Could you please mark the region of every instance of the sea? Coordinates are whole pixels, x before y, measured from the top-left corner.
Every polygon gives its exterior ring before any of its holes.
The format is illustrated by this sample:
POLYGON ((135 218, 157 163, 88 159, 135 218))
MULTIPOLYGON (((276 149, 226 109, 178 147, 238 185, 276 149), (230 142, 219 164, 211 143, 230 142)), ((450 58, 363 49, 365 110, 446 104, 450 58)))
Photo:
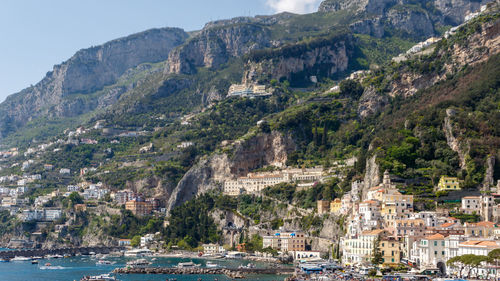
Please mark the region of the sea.
MULTIPOLYGON (((20 261, 0 262, 0 281, 65 281, 80 280, 83 276, 110 273, 116 268, 124 267, 128 261, 134 260, 134 258, 122 257, 109 257, 105 259, 115 263, 111 265, 96 265, 98 258, 87 256, 81 256, 57 259, 43 259, 39 260, 39 264, 31 264, 31 261, 20 261), (50 266, 45 265, 50 262, 50 266)), ((179 281, 195 280, 229 281, 231 279, 224 275, 151 275, 133 274, 127 275, 115 275, 118 280, 125 281, 141 281, 146 280, 150 281, 171 280, 175 279, 179 281)), ((191 261, 204 267, 209 260, 205 259, 170 257, 154 257, 156 260, 152 257, 146 258, 152 262, 151 266, 174 267, 180 262, 187 262, 191 261)), ((231 268, 236 268, 240 265, 247 265, 251 261, 243 260, 211 260, 221 266, 231 268)), ((249 275, 244 280, 283 281, 287 276, 265 275, 249 275)), ((270 265, 265 263, 252 262, 258 267, 266 267, 270 265)))

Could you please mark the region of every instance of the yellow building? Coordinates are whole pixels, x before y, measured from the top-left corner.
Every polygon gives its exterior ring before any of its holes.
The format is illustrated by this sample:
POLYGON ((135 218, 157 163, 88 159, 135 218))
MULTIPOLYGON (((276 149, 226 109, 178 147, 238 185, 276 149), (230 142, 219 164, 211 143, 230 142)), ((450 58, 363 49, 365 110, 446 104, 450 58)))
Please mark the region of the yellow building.
POLYGON ((336 213, 336 214, 340 212, 342 204, 342 202, 340 198, 337 198, 332 201, 331 200, 330 207, 330 212, 332 213, 336 213))
POLYGON ((460 184, 458 178, 456 177, 441 176, 440 180, 437 187, 437 191, 453 191, 460 190, 460 184))
POLYGON ((383 258, 383 265, 388 266, 394 266, 400 263, 401 256, 400 243, 398 240, 391 238, 383 238, 380 242, 380 250, 382 254, 383 258))

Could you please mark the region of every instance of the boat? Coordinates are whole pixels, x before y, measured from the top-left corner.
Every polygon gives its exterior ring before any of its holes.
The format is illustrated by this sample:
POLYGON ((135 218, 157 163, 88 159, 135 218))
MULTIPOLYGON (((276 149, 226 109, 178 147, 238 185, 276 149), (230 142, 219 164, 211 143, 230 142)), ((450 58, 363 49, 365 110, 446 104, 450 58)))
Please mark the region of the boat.
POLYGON ((127 262, 127 266, 136 268, 139 267, 145 267, 151 264, 152 263, 144 259, 139 259, 137 260, 127 262))
POLYGON ((152 252, 148 249, 134 249, 132 250, 126 251, 124 255, 126 257, 142 257, 151 256, 152 254, 152 252))
POLYGON ((100 274, 102 275, 92 276, 85 276, 80 280, 83 281, 116 281, 117 279, 109 274, 100 274))
POLYGON ((202 265, 200 264, 196 264, 191 261, 189 262, 178 263, 177 268, 188 268, 199 267, 202 265))
POLYGON ((56 254, 54 255, 46 255, 46 258, 48 259, 55 258, 53 259, 63 258, 64 256, 56 254))
POLYGON ((209 261, 206 263, 206 267, 209 268, 218 268, 221 266, 213 262, 209 261))
POLYGON ((45 266, 47 267, 52 266, 51 263, 46 263, 45 266))
POLYGON ((14 261, 30 261, 33 259, 29 257, 16 256, 16 257, 11 260, 14 261))
POLYGON ((5 263, 5 262, 9 262, 10 260, 6 258, 4 258, 6 259, 2 258, 1 257, 0 262, 5 263))
POLYGON ((34 260, 39 260, 44 258, 40 256, 36 256, 31 258, 34 260))
POLYGON ((37 264, 40 262, 38 260, 34 259, 34 261, 33 259, 31 263, 33 264, 37 264))
POLYGON ((255 268, 255 264, 251 263, 248 264, 244 266, 245 265, 241 265, 237 268, 242 269, 251 269, 255 268))
POLYGON ((116 263, 111 261, 105 260, 101 260, 103 259, 99 260, 97 263, 96 261, 96 265, 111 265, 116 263))

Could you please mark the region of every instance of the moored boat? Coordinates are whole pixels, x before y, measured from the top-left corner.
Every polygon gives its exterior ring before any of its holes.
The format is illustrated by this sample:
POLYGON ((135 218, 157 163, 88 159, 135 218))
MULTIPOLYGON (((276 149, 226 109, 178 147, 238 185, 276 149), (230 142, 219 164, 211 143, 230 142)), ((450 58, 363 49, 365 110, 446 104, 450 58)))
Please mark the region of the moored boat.
POLYGON ((101 274, 103 275, 91 276, 85 276, 80 280, 83 281, 116 281, 117 279, 109 274, 101 274))
POLYGON ((199 267, 202 265, 200 264, 196 264, 191 261, 189 262, 184 262, 178 263, 177 268, 188 268, 199 267))
POLYGON ((139 259, 137 260, 127 262, 127 266, 138 268, 136 267, 146 267, 152 263, 144 259, 139 259))
POLYGON ((34 261, 33 259, 31 263, 33 264, 37 264, 40 262, 38 260, 34 259, 34 261))
POLYGON ((221 266, 213 262, 209 261, 206 263, 206 267, 209 268, 218 268, 221 266))
POLYGON ((98 260, 100 261, 96 262, 96 265, 110 265, 115 263, 107 260, 98 260))
POLYGON ((29 257, 17 256, 10 261, 30 261, 33 259, 29 257))

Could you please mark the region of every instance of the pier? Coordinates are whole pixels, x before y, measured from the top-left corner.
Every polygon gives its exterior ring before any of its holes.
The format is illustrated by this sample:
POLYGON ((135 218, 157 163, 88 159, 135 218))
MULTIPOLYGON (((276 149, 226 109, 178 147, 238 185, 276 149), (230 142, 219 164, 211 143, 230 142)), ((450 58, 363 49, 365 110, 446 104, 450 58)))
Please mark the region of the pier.
POLYGON ((17 256, 20 257, 33 257, 51 255, 68 255, 72 256, 80 254, 83 255, 89 255, 90 253, 101 254, 108 254, 111 252, 125 250, 125 247, 65 247, 67 248, 45 249, 35 249, 13 250, 8 250, 0 251, 0 258, 7 259, 11 259, 17 256))
POLYGON ((272 268, 203 268, 196 267, 194 268, 178 268, 156 267, 137 268, 131 267, 126 268, 118 268, 113 271, 113 273, 120 274, 157 274, 180 275, 225 275, 233 279, 240 278, 244 278, 248 274, 257 274, 262 275, 266 274, 273 275, 290 275, 294 273, 294 267, 272 268))

